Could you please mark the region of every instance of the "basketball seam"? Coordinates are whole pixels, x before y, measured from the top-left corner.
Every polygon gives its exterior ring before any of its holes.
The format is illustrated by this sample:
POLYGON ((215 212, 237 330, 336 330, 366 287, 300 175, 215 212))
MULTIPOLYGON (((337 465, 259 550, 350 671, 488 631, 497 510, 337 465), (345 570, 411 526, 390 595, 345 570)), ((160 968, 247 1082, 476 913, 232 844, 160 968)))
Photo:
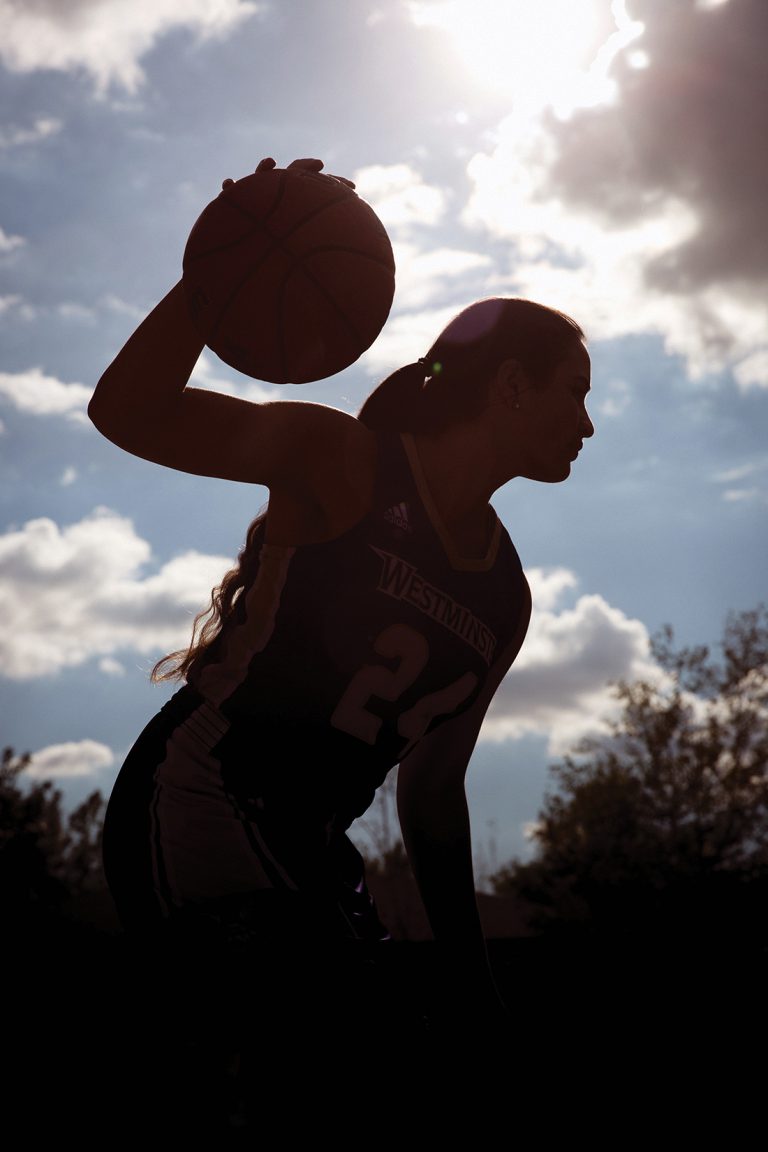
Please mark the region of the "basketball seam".
POLYGON ((394 273, 391 264, 372 254, 366 253, 355 247, 335 244, 313 248, 311 254, 312 260, 317 254, 330 253, 346 253, 375 264, 383 269, 394 273))
MULTIPOLYGON (((243 277, 233 288, 220 310, 210 334, 210 339, 215 340, 221 323, 232 301, 251 277, 255 275, 268 257, 276 250, 281 250, 294 258, 294 253, 287 250, 281 237, 274 235, 266 225, 284 199, 286 184, 286 176, 282 173, 275 201, 264 218, 256 218, 230 195, 225 195, 226 202, 230 208, 234 208, 254 225, 250 231, 238 237, 236 241, 199 254, 201 258, 225 251, 250 239, 260 229, 271 242, 262 254, 257 264, 251 266, 245 273, 243 277)), ((322 212, 347 198, 346 193, 342 192, 333 199, 320 206, 298 221, 292 229, 291 235, 322 212)), ((283 349, 283 374, 285 374, 285 354, 283 349)))
MULTIPOLYGON (((221 193, 217 199, 222 199, 229 209, 233 209, 246 218, 254 227, 244 234, 239 235, 231 241, 204 250, 190 257, 188 262, 191 266, 195 261, 208 258, 212 255, 225 252, 229 249, 238 246, 251 237, 263 221, 255 219, 231 194, 221 193)), ((274 213, 284 197, 285 180, 281 180, 279 185, 277 194, 271 206, 263 220, 268 220, 274 213)))
MULTIPOLYGON (((276 251, 281 251, 291 261, 277 290, 282 304, 290 276, 299 269, 315 286, 319 294, 331 305, 334 312, 341 320, 349 335, 355 340, 362 340, 362 334, 346 314, 341 306, 312 272, 303 265, 304 257, 291 249, 286 242, 277 237, 271 236, 272 242, 256 265, 250 267, 229 294, 221 308, 209 337, 210 342, 215 342, 219 328, 233 300, 241 290, 258 272, 267 257, 276 251)), ((317 252, 334 252, 342 251, 368 260, 379 267, 389 270, 391 265, 375 257, 369 256, 354 248, 333 246, 313 250, 313 255, 317 252)), ((287 377, 287 361, 286 338, 283 324, 284 308, 279 307, 279 342, 282 377, 287 377)))

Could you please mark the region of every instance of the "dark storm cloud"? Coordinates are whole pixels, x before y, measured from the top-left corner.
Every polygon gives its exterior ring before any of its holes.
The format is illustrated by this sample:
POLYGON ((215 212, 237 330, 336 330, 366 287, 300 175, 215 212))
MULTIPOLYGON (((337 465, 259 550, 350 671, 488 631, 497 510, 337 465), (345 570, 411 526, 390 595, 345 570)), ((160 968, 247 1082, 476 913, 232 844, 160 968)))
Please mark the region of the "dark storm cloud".
POLYGON ((731 0, 713 7, 687 0, 630 0, 629 15, 645 24, 644 34, 615 63, 614 77, 621 88, 616 106, 578 113, 570 122, 552 124, 561 150, 551 173, 552 191, 601 215, 619 226, 632 225, 667 197, 679 198, 695 211, 700 227, 687 241, 645 266, 646 281, 659 289, 678 292, 723 281, 759 282, 768 278, 768 230, 765 225, 768 184, 768 74, 765 59, 768 42, 768 3, 764 0, 731 0), (633 50, 648 53, 648 67, 631 67, 633 50))

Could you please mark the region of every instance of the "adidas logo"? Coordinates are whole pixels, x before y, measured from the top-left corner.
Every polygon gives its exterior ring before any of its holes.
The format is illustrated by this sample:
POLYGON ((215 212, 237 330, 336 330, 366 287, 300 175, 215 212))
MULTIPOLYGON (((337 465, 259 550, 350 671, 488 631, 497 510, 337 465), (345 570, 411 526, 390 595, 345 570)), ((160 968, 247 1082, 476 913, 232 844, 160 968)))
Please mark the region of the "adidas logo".
POLYGON ((412 528, 409 523, 407 502, 401 502, 387 509, 384 515, 384 519, 389 523, 401 530, 408 533, 412 532, 412 528))

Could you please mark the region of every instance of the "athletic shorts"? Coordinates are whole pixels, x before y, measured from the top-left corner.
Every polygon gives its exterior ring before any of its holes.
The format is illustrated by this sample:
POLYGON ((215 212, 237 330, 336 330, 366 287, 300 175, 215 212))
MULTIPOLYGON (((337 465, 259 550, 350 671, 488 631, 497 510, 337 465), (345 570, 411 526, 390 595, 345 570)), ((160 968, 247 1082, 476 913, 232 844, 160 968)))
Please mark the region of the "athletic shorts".
MULTIPOLYGON (((105 875, 121 921, 127 932, 151 933, 172 923, 184 926, 181 931, 203 931, 239 939, 313 935, 317 938, 379 941, 388 938, 366 885, 363 858, 344 832, 334 831, 334 812, 325 811, 294 782, 302 776, 283 743, 277 746, 273 732, 263 738, 257 724, 246 736, 233 730, 225 716, 192 689, 185 686, 150 721, 131 750, 112 789, 104 821, 103 856, 105 875)), ((321 769, 316 760, 303 779, 316 779, 321 769)))

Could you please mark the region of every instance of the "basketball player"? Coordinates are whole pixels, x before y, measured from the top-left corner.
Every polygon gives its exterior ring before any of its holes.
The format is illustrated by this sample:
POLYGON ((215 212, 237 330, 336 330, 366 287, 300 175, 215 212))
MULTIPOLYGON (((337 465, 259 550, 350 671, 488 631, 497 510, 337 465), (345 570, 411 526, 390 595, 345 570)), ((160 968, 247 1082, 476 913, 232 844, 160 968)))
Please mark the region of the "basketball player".
POLYGON ((516 299, 487 299, 471 305, 455 318, 418 362, 395 371, 371 393, 357 416, 311 402, 256 403, 187 386, 202 349, 179 282, 145 319, 101 377, 88 411, 97 429, 125 451, 168 468, 269 488, 268 510, 251 525, 237 563, 214 592, 207 619, 199 618, 189 648, 159 661, 154 678, 179 677, 180 689, 140 735, 115 782, 104 824, 105 873, 125 929, 149 941, 184 940, 182 965, 196 993, 215 980, 223 1003, 239 955, 270 975, 253 983, 252 1017, 278 1003, 282 1021, 292 1002, 303 1020, 329 995, 334 1016, 356 978, 346 958, 357 947, 374 954, 388 935, 366 890, 362 858, 345 833, 398 764, 397 802, 403 838, 440 955, 452 1020, 466 1023, 505 1020, 506 1010, 493 979, 476 903, 464 778, 487 707, 523 643, 530 617, 530 594, 517 552, 489 502, 495 491, 515 477, 553 484, 565 480, 593 427, 585 407, 591 370, 583 332, 573 320, 540 304, 516 299), (211 941, 225 950, 224 973, 193 960, 211 941))

